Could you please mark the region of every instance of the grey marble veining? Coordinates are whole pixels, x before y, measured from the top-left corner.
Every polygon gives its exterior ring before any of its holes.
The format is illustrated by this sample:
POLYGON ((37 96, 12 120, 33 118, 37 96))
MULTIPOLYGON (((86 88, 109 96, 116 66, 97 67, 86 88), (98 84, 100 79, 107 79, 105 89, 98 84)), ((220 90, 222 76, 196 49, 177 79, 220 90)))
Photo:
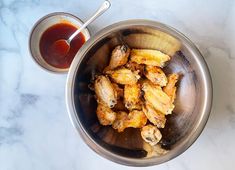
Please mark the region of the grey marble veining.
MULTIPOLYGON (((67 169, 71 170, 84 169, 135 169, 113 163, 99 156, 88 148, 73 128, 67 115, 64 96, 66 75, 57 75, 46 72, 36 65, 31 58, 28 49, 28 40, 30 31, 34 23, 43 16, 49 13, 57 11, 64 11, 72 13, 84 20, 89 17, 103 0, 69 0, 65 3, 57 0, 0 0, 0 170, 62 170, 67 169)), ((118 21, 137 18, 151 19, 165 23, 174 27, 185 34, 199 47, 209 66, 213 81, 214 95, 213 106, 210 118, 204 131, 195 143, 183 154, 171 161, 161 165, 142 169, 185 170, 211 169, 218 170, 222 169, 233 170, 235 163, 235 78, 235 1, 227 0, 200 0, 196 1, 182 0, 175 1, 169 0, 137 0, 133 1, 125 0, 112 0, 112 8, 89 26, 93 34, 108 25, 118 21)))

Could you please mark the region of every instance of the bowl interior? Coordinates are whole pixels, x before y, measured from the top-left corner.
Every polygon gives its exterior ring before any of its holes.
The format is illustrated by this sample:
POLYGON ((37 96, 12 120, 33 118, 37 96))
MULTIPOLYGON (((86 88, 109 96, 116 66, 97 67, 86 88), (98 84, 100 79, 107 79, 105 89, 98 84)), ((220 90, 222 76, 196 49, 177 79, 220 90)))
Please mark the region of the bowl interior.
POLYGON ((172 59, 164 69, 166 73, 176 72, 183 74, 178 84, 177 96, 175 102, 175 108, 172 115, 167 115, 167 120, 166 127, 161 130, 163 137, 161 143, 162 147, 169 150, 168 154, 175 151, 183 142, 187 142, 190 140, 189 136, 193 134, 198 127, 203 116, 206 98, 205 81, 203 77, 203 71, 195 54, 189 45, 185 43, 181 37, 172 30, 166 30, 162 27, 155 27, 143 25, 130 25, 128 26, 110 31, 88 45, 90 46, 85 51, 83 56, 79 56, 81 62, 77 65, 77 69, 75 72, 75 79, 73 87, 72 85, 73 101, 75 106, 77 121, 82 125, 83 129, 95 142, 95 143, 104 148, 109 152, 116 155, 127 158, 140 159, 152 159, 150 158, 146 158, 147 153, 143 148, 143 142, 140 135, 139 129, 128 128, 122 133, 117 132, 108 126, 101 126, 98 122, 96 115, 96 110, 97 104, 94 96, 94 92, 88 88, 89 84, 94 80, 94 75, 102 73, 103 68, 108 65, 110 54, 114 47, 120 44, 126 44, 132 48, 139 48, 156 49, 154 38, 152 39, 147 35, 151 35, 156 38, 159 32, 159 31, 166 32, 178 39, 182 42, 182 49, 174 55, 172 59), (132 41, 132 37, 139 34, 145 35, 140 37, 144 38, 137 41, 132 41))
MULTIPOLYGON (((67 68, 63 69, 54 67, 48 64, 43 58, 40 52, 40 50, 39 46, 41 37, 44 32, 50 27, 56 24, 61 23, 68 23, 78 28, 84 23, 81 20, 74 16, 70 14, 64 13, 53 13, 44 17, 36 23, 33 29, 32 30, 30 38, 30 48, 31 54, 34 59, 39 65, 48 70, 54 72, 67 72, 69 68, 67 68)), ((86 42, 90 37, 90 35, 88 29, 84 29, 82 32, 85 37, 86 42)))

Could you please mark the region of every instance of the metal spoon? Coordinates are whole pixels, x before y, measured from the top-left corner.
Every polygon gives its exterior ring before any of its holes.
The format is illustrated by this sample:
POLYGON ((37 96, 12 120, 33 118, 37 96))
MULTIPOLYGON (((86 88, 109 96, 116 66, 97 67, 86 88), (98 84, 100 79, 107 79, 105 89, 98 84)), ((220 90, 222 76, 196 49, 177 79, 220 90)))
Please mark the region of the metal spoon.
POLYGON ((50 48, 50 49, 56 56, 60 58, 65 57, 68 52, 69 52, 70 48, 70 44, 74 37, 76 37, 86 26, 92 22, 98 17, 106 11, 111 5, 111 3, 107 0, 103 2, 103 3, 100 7, 92 16, 89 20, 88 20, 77 30, 66 40, 67 39, 60 39, 54 42, 50 48), (59 55, 58 53, 59 51, 59 55))

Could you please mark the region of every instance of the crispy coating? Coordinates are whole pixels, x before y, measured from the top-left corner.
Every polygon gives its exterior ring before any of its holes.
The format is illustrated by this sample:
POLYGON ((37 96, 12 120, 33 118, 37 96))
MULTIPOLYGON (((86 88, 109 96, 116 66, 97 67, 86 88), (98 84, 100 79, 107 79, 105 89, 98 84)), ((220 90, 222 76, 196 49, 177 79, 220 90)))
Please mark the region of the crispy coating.
POLYGON ((118 132, 123 132, 124 130, 125 129, 130 127, 135 128, 140 128, 144 126, 147 122, 147 118, 143 112, 141 111, 135 110, 127 114, 126 112, 122 111, 118 112, 116 118, 116 119, 112 125, 112 126, 115 130, 116 128, 118 132))
POLYGON ((132 111, 128 114, 128 117, 126 123, 126 127, 140 128, 144 126, 147 122, 147 118, 143 112, 143 111, 134 110, 132 111))
POLYGON ((118 99, 117 103, 114 107, 114 109, 113 107, 114 111, 128 111, 124 104, 123 100, 122 99, 118 99))
POLYGON ((100 104, 99 103, 96 111, 96 112, 98 119, 100 123, 100 124, 105 126, 108 125, 112 125, 116 118, 116 113, 114 112, 108 107, 104 105, 100 104))
POLYGON ((124 94, 124 90, 120 87, 117 85, 119 84, 113 83, 112 84, 117 93, 117 99, 123 98, 124 94))
POLYGON ((168 81, 167 85, 163 88, 163 91, 171 98, 171 102, 173 103, 175 99, 176 95, 176 89, 177 89, 175 85, 177 82, 179 78, 179 75, 175 73, 171 74, 168 76, 168 81))
POLYGON ((107 71, 106 73, 111 77, 113 81, 119 84, 124 84, 122 85, 129 84, 133 84, 137 83, 137 82, 140 77, 137 72, 132 72, 132 71, 126 68, 122 68, 112 71, 107 71))
POLYGON ((143 49, 132 49, 131 52, 131 61, 140 64, 144 64, 148 65, 153 66, 163 67, 166 61, 170 60, 170 57, 168 55, 164 54, 161 52, 157 50, 143 49))
POLYGON ((141 90, 140 85, 136 83, 137 84, 129 85, 125 85, 124 90, 124 99, 125 107, 130 110, 132 110, 139 107, 136 105, 140 105, 140 96, 141 90))
POLYGON ((166 119, 165 115, 162 113, 154 109, 152 105, 151 104, 146 102, 145 106, 143 106, 143 111, 150 122, 157 126, 159 128, 163 128, 165 127, 166 119))
POLYGON ((142 76, 144 73, 145 67, 146 66, 142 64, 138 64, 134 62, 129 61, 125 66, 127 66, 125 67, 129 69, 133 72, 138 72, 138 74, 142 76))
POLYGON ((116 47, 115 47, 113 51, 112 52, 108 68, 111 70, 117 68, 117 67, 125 65, 127 63, 130 52, 130 50, 127 45, 120 45, 116 47))
POLYGON ((94 86, 97 99, 97 102, 107 106, 110 108, 113 108, 117 102, 117 93, 109 79, 105 76, 98 76, 95 81, 95 82, 94 86))
POLYGON ((167 82, 167 78, 165 74, 161 69, 161 68, 153 66, 146 66, 145 69, 145 76, 153 83, 162 87, 165 86, 166 86, 167 82))
POLYGON ((162 134, 161 133, 157 127, 149 124, 149 125, 144 126, 141 130, 141 135, 144 140, 145 141, 151 145, 152 146, 156 145, 161 139, 162 138, 162 134))
POLYGON ((128 115, 126 112, 122 111, 118 112, 117 113, 116 118, 112 125, 112 127, 118 131, 119 132, 123 132, 126 127, 126 123, 128 115))
POLYGON ((155 109, 166 115, 169 114, 171 114, 173 109, 174 109, 174 105, 172 103, 170 98, 167 94, 163 92, 161 87, 159 86, 157 86, 148 81, 145 81, 143 84, 142 90, 143 90, 145 94, 144 95, 145 100, 153 106, 154 108, 155 109))
POLYGON ((147 156, 145 157, 149 158, 147 157, 151 158, 149 157, 160 156, 165 154, 169 151, 164 149, 163 149, 159 143, 153 146, 152 147, 149 143, 145 142, 143 144, 143 149, 147 152, 147 156))

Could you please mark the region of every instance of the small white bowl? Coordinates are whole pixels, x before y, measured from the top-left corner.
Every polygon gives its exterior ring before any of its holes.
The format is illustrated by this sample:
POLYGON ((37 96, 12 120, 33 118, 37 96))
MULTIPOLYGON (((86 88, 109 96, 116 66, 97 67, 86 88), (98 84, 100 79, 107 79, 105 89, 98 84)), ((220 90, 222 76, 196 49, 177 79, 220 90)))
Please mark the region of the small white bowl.
MULTIPOLYGON (((58 73, 67 73, 69 69, 70 68, 58 68, 51 65, 46 62, 42 56, 40 52, 40 48, 39 45, 42 34, 50 27, 56 24, 61 23, 68 23, 78 28, 84 23, 77 17, 71 14, 62 12, 55 12, 57 13, 52 13, 45 16, 38 21, 36 23, 33 27, 30 35, 29 44, 29 49, 32 56, 32 57, 36 63, 44 69, 51 72, 58 73)), ((90 38, 90 34, 88 29, 86 27, 82 32, 84 36, 86 41, 90 38)))

